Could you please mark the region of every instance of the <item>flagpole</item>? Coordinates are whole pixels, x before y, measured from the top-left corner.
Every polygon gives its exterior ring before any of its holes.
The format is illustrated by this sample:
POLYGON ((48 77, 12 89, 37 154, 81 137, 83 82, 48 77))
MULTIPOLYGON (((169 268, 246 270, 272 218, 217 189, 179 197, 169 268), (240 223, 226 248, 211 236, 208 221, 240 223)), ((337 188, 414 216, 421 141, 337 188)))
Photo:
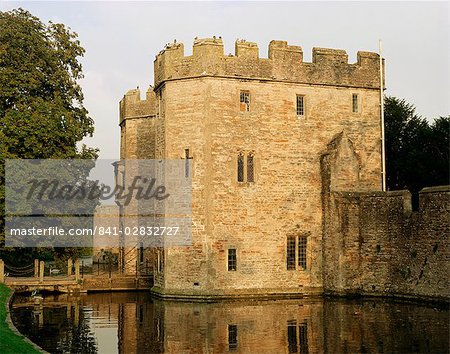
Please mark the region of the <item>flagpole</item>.
POLYGON ((380 100, 381 122, 381 135, 382 169, 382 191, 386 191, 386 166, 385 145, 385 132, 384 109, 384 95, 383 74, 383 70, 382 47, 382 42, 380 38, 379 43, 379 56, 380 78, 380 100))

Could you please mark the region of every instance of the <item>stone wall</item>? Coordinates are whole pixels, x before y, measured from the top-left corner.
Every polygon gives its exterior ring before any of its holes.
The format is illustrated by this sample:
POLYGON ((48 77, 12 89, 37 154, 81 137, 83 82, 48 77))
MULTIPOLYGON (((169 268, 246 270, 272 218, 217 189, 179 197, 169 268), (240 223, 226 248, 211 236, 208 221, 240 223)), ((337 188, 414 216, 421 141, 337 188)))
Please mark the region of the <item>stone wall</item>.
POLYGON ((419 193, 419 211, 411 211, 411 194, 407 191, 363 193, 351 192, 331 192, 325 206, 326 222, 324 226, 324 284, 325 292, 345 294, 352 293, 375 295, 400 296, 448 300, 450 293, 448 282, 450 251, 449 243, 450 227, 450 187, 440 187, 426 188, 419 193))
POLYGON ((205 294, 280 293, 309 293, 321 291, 322 283, 321 267, 322 225, 320 154, 334 137, 344 131, 353 141, 362 164, 358 182, 361 190, 376 190, 380 188, 379 92, 375 90, 356 90, 363 98, 362 112, 358 114, 351 113, 352 89, 294 84, 226 79, 212 77, 165 82, 164 89, 167 97, 165 115, 160 118, 165 120, 165 159, 183 159, 184 149, 189 149, 193 157, 193 247, 167 249, 165 269, 165 293, 181 292, 187 295, 205 294), (288 233, 295 235, 308 232, 307 270, 286 270, 286 242, 288 233), (237 183, 237 155, 253 153, 255 164, 255 183, 237 183), (239 90, 249 90, 251 97, 251 112, 240 112, 239 107, 239 90), (230 247, 237 249, 238 269, 234 272, 227 271, 227 251, 230 247), (307 105, 305 117, 297 117, 295 110, 296 94, 305 94, 307 105))
POLYGON ((94 222, 94 229, 98 232, 93 234, 93 263, 106 263, 110 260, 106 256, 106 252, 110 252, 114 254, 118 254, 119 250, 117 246, 119 242, 115 242, 116 239, 112 239, 112 235, 107 235, 99 233, 99 228, 102 227, 106 228, 110 227, 118 229, 119 225, 119 209, 117 205, 99 205, 95 210, 93 222, 94 222))

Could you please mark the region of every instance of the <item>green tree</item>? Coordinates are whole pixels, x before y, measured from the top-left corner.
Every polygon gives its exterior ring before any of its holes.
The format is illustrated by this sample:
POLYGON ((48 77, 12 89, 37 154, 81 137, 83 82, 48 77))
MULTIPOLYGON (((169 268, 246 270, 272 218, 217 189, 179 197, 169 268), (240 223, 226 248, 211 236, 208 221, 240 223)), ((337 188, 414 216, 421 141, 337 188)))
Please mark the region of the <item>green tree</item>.
POLYGON ((408 189, 414 194, 426 186, 441 185, 449 184, 449 128, 450 117, 441 117, 437 119, 430 125, 427 120, 416 114, 415 107, 404 100, 388 96, 385 100, 385 125, 387 180, 387 185, 389 190, 408 189))
POLYGON ((431 132, 431 140, 428 146, 428 153, 430 158, 428 160, 428 174, 431 185, 446 185, 450 183, 450 115, 445 117, 440 117, 434 120, 430 126, 431 132))
POLYGON ((79 82, 83 75, 79 58, 83 56, 85 51, 80 44, 76 34, 62 24, 49 23, 45 24, 27 11, 20 9, 0 13, 0 215, 0 243, 4 236, 4 159, 18 158, 31 159, 61 158, 78 159, 96 159, 98 150, 84 146, 78 147, 79 142, 86 136, 92 136, 94 129, 93 121, 83 104, 83 95, 79 82))

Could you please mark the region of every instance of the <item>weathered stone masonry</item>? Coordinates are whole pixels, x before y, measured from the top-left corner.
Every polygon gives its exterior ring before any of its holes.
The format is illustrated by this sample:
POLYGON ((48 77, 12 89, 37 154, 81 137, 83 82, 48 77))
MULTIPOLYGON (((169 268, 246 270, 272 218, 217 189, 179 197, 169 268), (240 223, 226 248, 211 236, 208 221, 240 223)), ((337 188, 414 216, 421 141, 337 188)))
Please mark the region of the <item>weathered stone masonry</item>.
POLYGON ((322 196, 324 221, 323 226, 323 268, 324 292, 334 294, 359 294, 412 297, 431 299, 449 300, 450 294, 448 276, 450 269, 450 247, 449 243, 450 227, 450 186, 425 188, 419 194, 419 211, 412 211, 411 194, 407 191, 375 192, 361 192, 358 186, 360 161, 353 149, 353 144, 344 134, 340 134, 329 145, 321 159, 323 189, 322 196))
MULTIPOLYGON (((145 99, 141 101, 139 90, 129 91, 120 103, 121 159, 184 159, 186 148, 193 158, 192 179, 192 246, 147 251, 147 256, 157 259, 154 292, 162 296, 210 298, 241 296, 292 296, 320 294, 325 290, 355 290, 360 283, 353 281, 350 264, 359 264, 364 256, 354 249, 345 250, 337 240, 350 237, 339 229, 337 194, 347 192, 366 192, 359 199, 365 200, 381 190, 379 55, 375 53, 359 52, 357 63, 349 64, 347 54, 341 50, 313 48, 313 63, 303 62, 302 47, 288 45, 285 41, 272 41, 269 46, 269 58, 259 58, 257 44, 237 40, 235 55, 224 56, 222 40, 217 38, 195 40, 192 56, 184 56, 183 44, 172 43, 158 54, 154 63, 155 77, 154 88, 149 90, 145 99), (290 271, 287 266, 288 237, 295 239, 295 267, 290 271), (299 239, 307 234, 306 268, 299 266, 299 239), (236 250, 236 270, 229 271, 227 265, 229 249, 236 250), (244 156, 244 181, 238 182, 238 158, 244 156), (254 181, 248 182, 248 156, 253 157, 254 181), (249 95, 249 108, 243 110, 240 100, 242 91, 249 95), (298 96, 303 99, 304 113, 298 116, 298 96), (357 109, 351 106, 356 97, 357 109), (344 259, 350 263, 341 265, 344 259)), ((386 206, 385 213, 378 218, 380 231, 387 223, 382 217, 395 218, 395 210, 390 215, 386 206)), ((349 208, 349 224, 357 222, 357 207, 349 208)), ((376 289, 382 289, 389 271, 385 270, 384 277, 377 280, 376 289)), ((386 246, 380 245, 382 255, 386 246)))
POLYGON ((396 296, 448 300, 449 296, 450 250, 448 239, 450 232, 450 187, 445 187, 424 188, 420 193, 420 207, 418 211, 411 211, 411 194, 407 191, 363 193, 351 192, 334 192, 330 197, 329 203, 326 207, 326 219, 324 237, 324 288, 328 293, 396 296))

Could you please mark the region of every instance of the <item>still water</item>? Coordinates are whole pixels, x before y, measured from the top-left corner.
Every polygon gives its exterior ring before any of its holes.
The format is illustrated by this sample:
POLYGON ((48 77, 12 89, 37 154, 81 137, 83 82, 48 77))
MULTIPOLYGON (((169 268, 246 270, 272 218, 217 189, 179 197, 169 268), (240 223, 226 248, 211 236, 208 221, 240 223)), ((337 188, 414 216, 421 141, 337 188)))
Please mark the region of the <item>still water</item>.
POLYGON ((43 348, 53 353, 240 353, 404 353, 447 353, 449 349, 449 312, 447 308, 401 302, 377 300, 343 300, 329 299, 217 303, 207 304, 159 301, 144 292, 129 293, 95 293, 76 297, 65 295, 49 295, 36 304, 27 296, 17 296, 12 307, 12 318, 19 331, 43 348))

